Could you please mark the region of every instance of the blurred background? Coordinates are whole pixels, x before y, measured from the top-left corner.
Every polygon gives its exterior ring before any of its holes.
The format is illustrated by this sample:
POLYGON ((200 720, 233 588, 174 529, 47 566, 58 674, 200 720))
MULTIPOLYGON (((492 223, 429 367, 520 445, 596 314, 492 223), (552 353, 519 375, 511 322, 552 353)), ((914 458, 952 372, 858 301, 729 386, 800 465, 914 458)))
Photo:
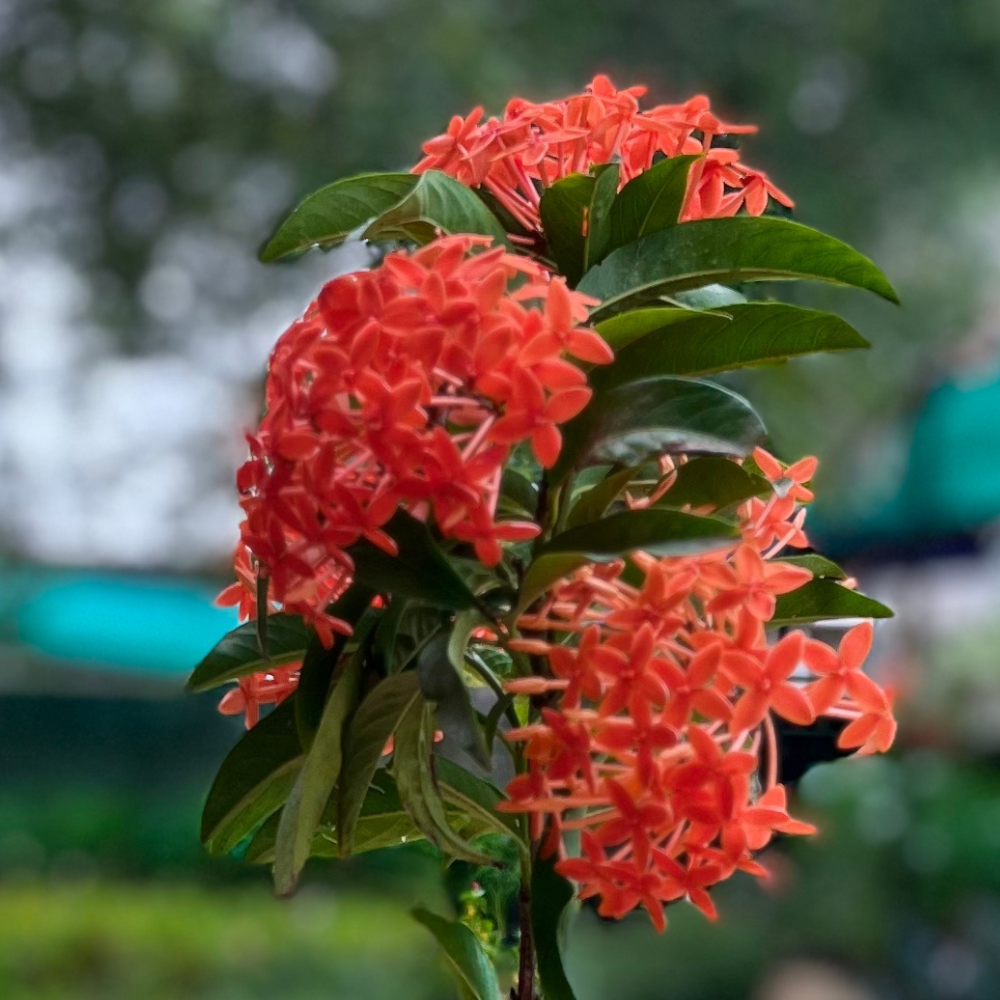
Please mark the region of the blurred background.
POLYGON ((284 211, 309 190, 354 171, 404 169, 418 159, 420 142, 478 103, 498 111, 512 93, 540 100, 578 90, 600 70, 623 86, 644 81, 657 102, 708 92, 726 118, 761 124, 744 155, 795 197, 798 219, 853 243, 884 266, 906 305, 901 309, 831 288, 795 289, 801 300, 842 310, 875 345, 869 353, 806 360, 746 375, 741 386, 767 417, 779 455, 820 455, 819 499, 811 520, 817 544, 861 576, 865 590, 897 607, 897 619, 879 627, 877 671, 902 686, 902 737, 889 759, 815 766, 799 782, 799 811, 823 827, 814 842, 772 848, 770 889, 735 878, 717 894, 723 919, 713 928, 690 908, 673 908, 669 933, 658 939, 641 917, 610 928, 585 912, 570 937, 569 968, 581 1000, 843 1000, 995 998, 1000 970, 1000 103, 1000 4, 995 0, 618 0, 614 3, 513 0, 0 0, 0 995, 17 1000, 84 998, 436 998, 452 995, 426 934, 404 914, 407 901, 448 908, 436 862, 418 849, 309 870, 306 889, 290 903, 272 899, 265 873, 203 858, 196 834, 201 800, 240 723, 215 714, 213 696, 183 697, 184 675, 233 621, 210 601, 223 582, 238 520, 232 477, 252 422, 268 347, 323 280, 353 264, 345 253, 311 255, 289 266, 259 266, 254 252, 284 211))

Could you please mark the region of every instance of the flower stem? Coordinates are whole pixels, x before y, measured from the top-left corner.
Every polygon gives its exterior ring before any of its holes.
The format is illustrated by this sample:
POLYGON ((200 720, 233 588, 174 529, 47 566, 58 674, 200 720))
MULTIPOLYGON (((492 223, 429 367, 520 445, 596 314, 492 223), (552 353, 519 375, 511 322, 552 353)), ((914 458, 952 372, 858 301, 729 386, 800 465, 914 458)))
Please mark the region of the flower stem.
POLYGON ((531 895, 527 871, 523 878, 519 894, 519 922, 520 926, 519 967, 516 1000, 535 1000, 536 996, 534 987, 535 971, 535 958, 531 919, 531 895))

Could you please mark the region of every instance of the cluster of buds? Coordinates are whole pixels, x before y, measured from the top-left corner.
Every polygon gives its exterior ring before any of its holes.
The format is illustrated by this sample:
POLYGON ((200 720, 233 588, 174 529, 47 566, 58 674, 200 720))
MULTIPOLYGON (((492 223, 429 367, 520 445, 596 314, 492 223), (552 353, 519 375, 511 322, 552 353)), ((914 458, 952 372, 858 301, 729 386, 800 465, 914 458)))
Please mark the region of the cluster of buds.
MULTIPOLYGON (((813 829, 787 815, 784 788, 778 782, 774 716, 805 727, 824 715, 848 722, 837 739, 840 749, 869 753, 886 751, 895 735, 891 696, 860 670, 873 641, 871 624, 859 624, 847 633, 836 650, 796 629, 770 644, 766 627, 775 614, 776 598, 809 582, 811 571, 776 558, 786 546, 806 546, 802 521, 814 459, 787 468, 758 448, 754 459, 776 488, 770 497, 747 500, 739 510, 742 538, 732 547, 689 557, 659 558, 636 552, 625 562, 585 567, 555 585, 538 608, 521 617, 515 648, 532 655, 540 673, 510 681, 508 691, 543 698, 540 721, 508 733, 509 739, 523 743, 528 770, 510 783, 503 809, 531 814, 534 837, 543 839, 543 852, 559 854, 558 871, 581 884, 582 897, 600 897, 599 913, 616 918, 641 905, 659 929, 664 926, 663 904, 685 897, 712 918, 716 914, 706 888, 739 870, 764 875, 752 854, 778 833, 809 833, 813 829), (580 836, 581 856, 571 856, 567 845, 580 836)), ((669 493, 672 471, 656 494, 669 493)))
POLYGON ((572 173, 588 173, 594 166, 617 162, 621 186, 649 168, 658 156, 696 155, 681 216, 682 221, 735 215, 742 207, 751 215, 763 214, 771 197, 788 208, 794 203, 761 172, 740 163, 738 150, 712 144, 717 137, 756 132, 756 126, 727 124, 712 113, 707 96, 699 95, 682 104, 657 106, 640 111, 639 100, 647 90, 639 85, 618 91, 606 76, 596 76, 584 93, 539 105, 517 97, 509 102, 501 118, 484 118, 483 108, 477 106, 466 117, 454 116, 446 132, 423 144, 424 157, 413 171, 441 170, 467 185, 487 190, 527 232, 541 231, 539 204, 542 189, 572 173))
POLYGON ((257 576, 265 578, 269 600, 310 622, 328 646, 335 632, 349 633, 349 625, 327 614, 325 609, 349 584, 353 569, 349 548, 363 538, 392 555, 398 550, 384 527, 399 508, 432 522, 442 537, 468 543, 487 567, 501 560, 501 542, 533 538, 541 528, 532 522, 495 520, 501 475, 513 447, 527 441, 543 468, 553 465, 561 448, 560 425, 580 412, 591 397, 584 370, 571 360, 604 364, 613 358, 609 346, 584 324, 591 301, 533 261, 489 246, 489 239, 471 236, 442 237, 415 251, 390 253, 377 270, 348 274, 328 282, 304 315, 281 336, 271 357, 266 388, 267 411, 256 434, 249 438, 251 455, 236 477, 245 516, 236 568, 241 581, 222 596, 249 617, 256 611, 257 576))

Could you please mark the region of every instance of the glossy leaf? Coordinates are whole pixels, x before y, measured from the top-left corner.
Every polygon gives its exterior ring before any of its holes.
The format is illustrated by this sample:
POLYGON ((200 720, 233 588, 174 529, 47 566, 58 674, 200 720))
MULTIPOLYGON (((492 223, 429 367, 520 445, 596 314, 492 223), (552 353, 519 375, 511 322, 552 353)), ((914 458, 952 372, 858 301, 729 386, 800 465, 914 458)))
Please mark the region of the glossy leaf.
POLYGON ((566 975, 561 956, 561 950, 567 911, 575 896, 574 886, 555 871, 553 859, 536 859, 532 868, 532 897, 531 920, 541 992, 546 1000, 575 1000, 574 993, 566 975))
POLYGON ((441 633, 428 643, 417 658, 417 671, 423 698, 434 703, 439 727, 456 740, 457 745, 487 770, 493 765, 476 713, 472 705, 469 692, 460 675, 460 670, 469 633, 479 618, 466 615, 459 615, 450 634, 441 633), (452 656, 451 645, 460 643, 460 652, 452 656))
POLYGON ((775 614, 767 626, 778 627, 805 624, 818 621, 846 618, 890 618, 894 613, 886 606, 867 596, 846 588, 831 579, 814 579, 797 590, 778 596, 775 614))
POLYGON ((476 1000, 500 1000, 500 988, 495 971, 480 942, 473 931, 460 922, 446 919, 421 908, 413 910, 414 918, 432 933, 440 946, 452 971, 467 994, 476 1000))
POLYGON ((611 239, 611 214, 618 190, 619 178, 619 165, 614 163, 600 165, 594 168, 595 181, 586 219, 586 235, 584 243, 583 272, 587 271, 604 257, 608 251, 611 239))
POLYGON ((392 759, 392 772, 402 802, 417 828, 436 846, 451 857, 477 864, 492 864, 491 858, 475 849, 454 830, 449 823, 446 808, 432 770, 432 748, 435 728, 432 707, 419 697, 408 709, 400 721, 395 738, 395 747, 392 759))
POLYGON ((621 350, 611 364, 594 370, 589 379, 597 391, 641 378, 662 375, 704 375, 760 363, 780 361, 803 354, 863 348, 870 346, 847 322, 832 314, 776 303, 750 303, 727 307, 731 321, 721 324, 694 313, 690 319, 643 337, 621 350))
POLYGON ((660 161, 628 182, 622 189, 611 208, 609 219, 609 241, 608 250, 612 251, 633 242, 641 237, 677 224, 686 193, 688 174, 696 156, 676 156, 660 161))
POLYGON ((567 520, 567 527, 571 528, 600 519, 605 513, 610 505, 619 497, 638 472, 637 467, 631 466, 624 469, 610 472, 604 479, 584 492, 574 505, 567 520))
POLYGON ((543 192, 540 201, 539 210, 550 254, 555 261, 561 274, 565 276, 571 285, 575 285, 584 273, 585 236, 584 221, 593 197, 596 182, 594 177, 583 174, 571 174, 548 186, 543 192))
MULTIPOLYGON (((318 637, 314 635, 303 659, 295 697, 296 719, 300 740, 304 748, 310 746, 320 721, 335 669, 351 638, 337 633, 330 648, 326 649, 318 637)), ((355 626, 372 603, 373 591, 356 584, 329 607, 327 612, 355 626)))
POLYGON ((689 505, 694 508, 709 506, 719 510, 753 497, 769 494, 772 488, 769 482, 763 477, 747 471, 737 463, 727 459, 714 456, 701 456, 693 459, 679 467, 675 481, 668 491, 657 501, 656 506, 677 508, 689 505))
POLYGON ((361 643, 338 676, 323 710, 315 736, 282 814, 277 836, 274 870, 275 888, 279 895, 285 895, 294 890, 299 875, 309 855, 313 839, 328 801, 340 775, 343 758, 343 738, 346 721, 358 705, 363 666, 369 647, 365 637, 361 637, 361 643))
POLYGON ((521 474, 509 468, 504 468, 502 475, 500 493, 500 505, 509 513, 523 517, 533 518, 537 509, 538 497, 538 491, 534 484, 521 474))
POLYGON ((364 698, 347 727, 344 742, 344 756, 338 788, 338 829, 341 857, 347 857, 352 853, 354 836, 363 803, 387 742, 394 733, 404 715, 416 704, 421 703, 418 677, 411 671, 388 677, 375 686, 364 698))
POLYGON ((726 310, 733 305, 747 303, 747 297, 729 286, 718 284, 710 284, 699 288, 676 293, 673 297, 676 301, 691 310, 726 310))
POLYGON ((294 784, 304 757, 296 731, 293 697, 285 701, 242 736, 224 760, 210 789, 201 819, 201 839, 211 854, 225 854, 234 848, 264 820, 283 805, 294 784))
POLYGON ((299 204, 278 229, 260 253, 260 259, 266 263, 306 251, 313 246, 333 247, 341 243, 353 232, 396 205, 419 183, 416 175, 405 173, 371 173, 339 180, 316 191, 299 204))
POLYGON ((843 569, 834 562, 817 553, 810 553, 796 556, 781 556, 777 561, 808 569, 818 579, 844 580, 848 577, 843 569))
POLYGON ((500 245, 507 243, 506 233, 498 220, 470 188, 440 171, 431 170, 420 175, 417 182, 399 202, 382 213, 369 224, 363 235, 367 240, 400 240, 427 243, 441 232, 450 234, 465 233, 490 236, 500 245))
POLYGON ((277 666, 295 662, 302 659, 313 635, 300 617, 278 613, 268 616, 268 659, 261 655, 255 621, 247 622, 230 631, 197 666, 187 682, 187 690, 197 693, 209 690, 229 681, 277 666))
POLYGON ((633 342, 648 335, 657 334, 679 323, 685 324, 696 318, 700 319, 706 330, 722 329, 730 322, 729 317, 720 313, 700 313, 692 309, 673 307, 652 307, 632 310, 615 315, 596 324, 596 329, 617 354, 633 342))
POLYGON ((425 525, 403 511, 398 511, 384 527, 385 532, 399 545, 398 555, 393 556, 363 539, 348 550, 355 564, 355 580, 374 591, 418 598, 436 607, 455 610, 470 608, 475 605, 475 597, 447 560, 425 525))
POLYGON ((764 439, 765 430, 759 417, 746 400, 726 388, 708 382, 670 377, 658 377, 621 385, 597 394, 583 412, 563 427, 563 448, 551 474, 554 483, 564 479, 571 470, 603 462, 638 466, 650 456, 667 453, 745 455, 764 439))
POLYGON ((641 550, 658 555, 683 555, 719 547, 739 535, 735 526, 718 518, 701 516, 653 507, 645 510, 628 511, 608 516, 598 521, 572 528, 556 536, 542 548, 525 575, 521 589, 519 611, 523 611, 555 582, 589 562, 611 560, 632 551, 641 550))
POLYGON ((884 275, 871 261, 842 242, 798 223, 773 217, 740 216, 691 222, 663 229, 616 250, 583 277, 578 289, 603 301, 591 316, 597 321, 652 299, 713 283, 740 282, 782 279, 815 279, 867 289, 891 301, 899 300, 884 275))

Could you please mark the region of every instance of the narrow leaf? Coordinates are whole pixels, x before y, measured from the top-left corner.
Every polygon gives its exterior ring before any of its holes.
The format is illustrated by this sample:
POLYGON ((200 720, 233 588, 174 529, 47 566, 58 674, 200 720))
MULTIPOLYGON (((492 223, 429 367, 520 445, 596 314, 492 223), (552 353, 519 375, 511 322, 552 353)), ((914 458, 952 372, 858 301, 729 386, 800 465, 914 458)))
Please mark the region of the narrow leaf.
POLYGON ((416 175, 401 173, 373 173, 339 180, 309 195, 286 219, 261 251, 260 258, 265 264, 293 254, 301 253, 314 246, 333 247, 344 241, 348 235, 400 202, 419 183, 416 175))
POLYGON ((818 621, 845 618, 893 618, 893 613, 888 607, 867 596, 846 588, 831 579, 815 579, 796 590, 778 597, 776 611, 768 627, 779 627, 804 624, 818 621))
POLYGON ((839 581, 847 579, 847 574, 839 565, 816 552, 795 556, 781 556, 777 561, 808 569, 818 579, 829 579, 839 581))
POLYGON ((445 802, 459 812, 479 821, 483 826, 499 833, 514 837, 520 850, 525 851, 528 847, 521 838, 517 816, 496 811, 496 805, 507 797, 486 779, 475 776, 454 762, 440 756, 435 756, 436 775, 441 793, 445 802))
POLYGON ((495 970, 474 933, 467 927, 459 922, 445 919, 422 908, 413 909, 413 917, 432 933, 443 951, 451 970, 468 993, 477 1000, 500 1000, 500 989, 495 970))
POLYGON ((436 543, 425 525, 400 510, 383 528, 399 546, 398 555, 393 556, 364 539, 348 549, 355 565, 355 580, 374 591, 418 598, 436 607, 457 610, 475 607, 475 598, 436 543))
POLYGON ((343 737, 345 722, 358 704, 363 665, 369 648, 365 636, 338 678, 326 703, 314 738, 296 782, 283 811, 277 836, 274 870, 275 888, 279 895, 287 895, 294 890, 299 875, 310 853, 313 838, 328 800, 339 778, 343 759, 343 737))
POLYGON ((773 217, 741 216, 685 223, 652 233, 614 251, 599 265, 588 272, 578 286, 580 291, 603 300, 591 316, 598 321, 642 302, 713 283, 738 282, 784 279, 815 279, 867 289, 895 303, 899 299, 884 275, 871 261, 842 242, 798 223, 773 217))
POLYGON ((685 324, 696 318, 701 320, 705 330, 720 330, 730 322, 729 317, 721 313, 700 313, 692 309, 672 307, 653 307, 632 310, 615 315, 596 324, 596 329, 616 353, 635 341, 650 334, 657 334, 678 323, 685 324))
POLYGON ((609 507, 622 493, 638 472, 638 467, 630 466, 624 469, 610 472, 606 478, 583 493, 573 507, 567 520, 567 527, 571 528, 598 520, 603 516, 609 507))
POLYGON ((260 652, 256 622, 247 622, 228 633, 197 666, 187 682, 187 690, 198 693, 212 689, 228 681, 266 670, 274 666, 285 665, 302 659, 309 644, 312 633, 299 616, 280 614, 269 615, 268 630, 269 657, 265 659, 260 652))
POLYGON ((492 860, 486 855, 476 850, 450 826, 445 805, 433 774, 431 757, 434 732, 433 712, 429 704, 418 698, 410 707, 400 721, 396 734, 392 763, 392 772, 403 804, 415 824, 434 845, 452 857, 478 864, 491 864, 492 860))
POLYGON ((588 208, 583 258, 583 272, 587 271, 604 257, 608 251, 611 238, 611 227, 610 214, 618 192, 619 176, 619 165, 614 163, 598 166, 594 169, 595 181, 588 208))
POLYGON ((413 705, 420 702, 419 681, 414 671, 391 676, 382 681, 364 698, 347 727, 344 743, 344 756, 338 790, 338 817, 337 826, 341 857, 348 857, 352 852, 355 833, 363 803, 387 742, 396 730, 402 718, 413 705))

